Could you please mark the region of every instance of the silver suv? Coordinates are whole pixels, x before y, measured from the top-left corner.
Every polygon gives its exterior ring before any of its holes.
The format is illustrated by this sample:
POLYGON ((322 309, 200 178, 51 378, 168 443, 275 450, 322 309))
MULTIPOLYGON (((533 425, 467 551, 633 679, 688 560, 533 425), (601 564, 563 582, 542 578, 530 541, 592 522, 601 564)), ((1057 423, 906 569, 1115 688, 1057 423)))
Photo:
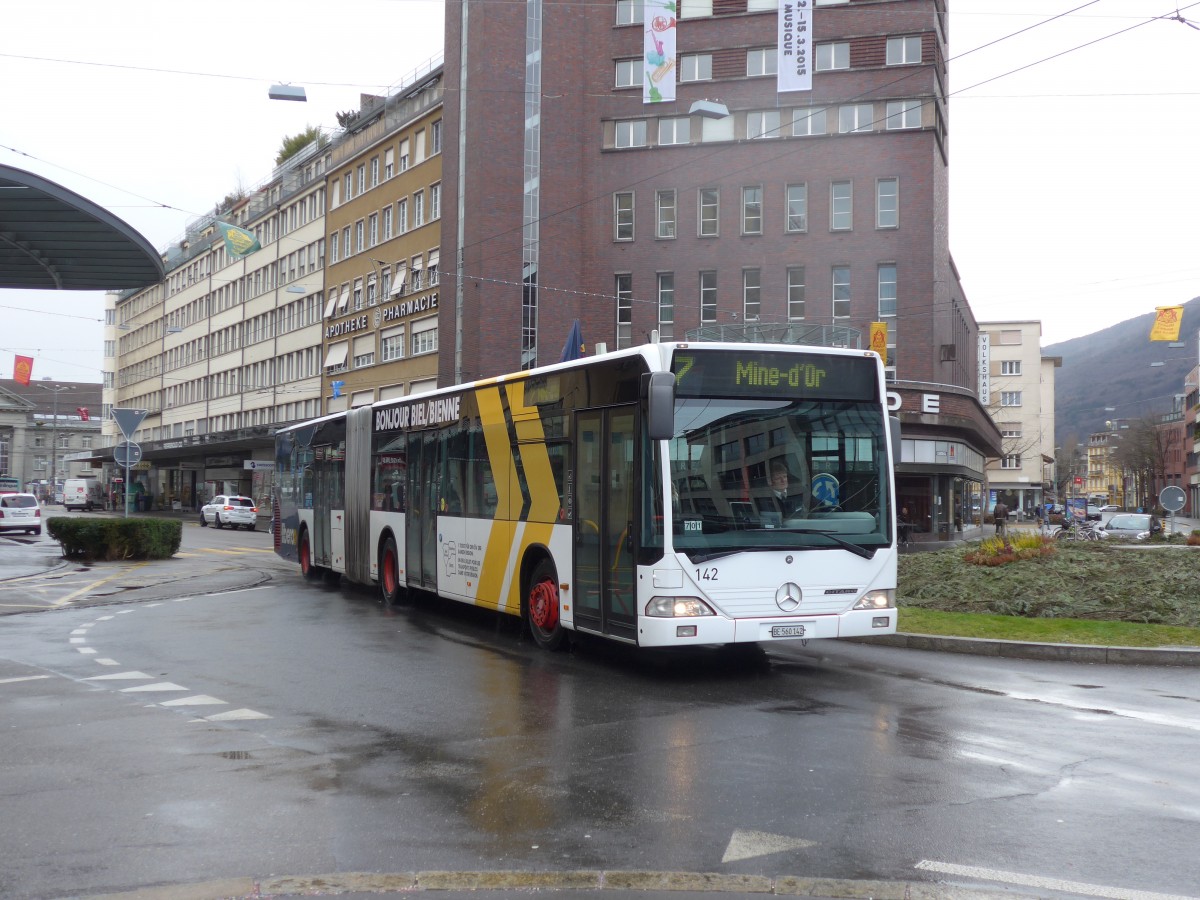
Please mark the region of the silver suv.
POLYGON ((217 495, 202 507, 200 514, 200 525, 205 527, 213 523, 218 529, 227 526, 234 528, 241 526, 248 530, 254 530, 257 523, 257 508, 251 498, 235 495, 217 495))

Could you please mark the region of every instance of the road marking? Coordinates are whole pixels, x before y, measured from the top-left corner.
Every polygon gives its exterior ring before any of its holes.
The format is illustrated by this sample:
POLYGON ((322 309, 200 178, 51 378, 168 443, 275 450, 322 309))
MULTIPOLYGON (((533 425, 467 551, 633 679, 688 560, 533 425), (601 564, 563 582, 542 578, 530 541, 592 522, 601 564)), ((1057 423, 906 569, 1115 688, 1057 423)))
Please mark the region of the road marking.
POLYGON ((91 655, 97 653, 96 649, 89 647, 76 647, 75 649, 81 654, 87 655, 91 655))
POLYGON ((802 849, 815 846, 815 842, 788 836, 745 830, 734 830, 722 860, 723 863, 751 858, 796 849, 802 849))
POLYGON ((119 661, 109 658, 98 658, 93 661, 98 664, 108 666, 115 666, 119 665, 119 661))
POLYGON ((1084 883, 994 869, 926 860, 922 860, 914 868, 947 874, 1006 883, 1041 889, 1052 890, 1118 900, 1196 900, 1196 898, 1084 883))
POLYGON ((165 701, 158 705, 165 707, 186 706, 215 705, 228 705, 228 702, 206 695, 193 695, 193 696, 165 701))
POLYGON ((126 671, 126 672, 106 674, 98 676, 94 676, 83 679, 85 681, 116 680, 149 680, 152 676, 139 671, 126 671))
POLYGON ((148 565, 148 561, 129 566, 118 571, 109 576, 81 588, 56 601, 53 602, 52 606, 59 607, 71 602, 77 598, 106 583, 115 579, 126 573, 148 565))
POLYGON ((257 719, 271 719, 269 715, 252 710, 243 708, 216 714, 212 716, 204 717, 199 721, 227 721, 257 719))
POLYGON ((182 686, 168 682, 160 682, 150 685, 143 685, 122 689, 122 692, 158 692, 181 691, 187 691, 188 689, 182 686))
POLYGON ((9 684, 30 681, 48 679, 50 675, 36 675, 34 676, 15 677, 4 679, 0 679, 0 684, 9 684))

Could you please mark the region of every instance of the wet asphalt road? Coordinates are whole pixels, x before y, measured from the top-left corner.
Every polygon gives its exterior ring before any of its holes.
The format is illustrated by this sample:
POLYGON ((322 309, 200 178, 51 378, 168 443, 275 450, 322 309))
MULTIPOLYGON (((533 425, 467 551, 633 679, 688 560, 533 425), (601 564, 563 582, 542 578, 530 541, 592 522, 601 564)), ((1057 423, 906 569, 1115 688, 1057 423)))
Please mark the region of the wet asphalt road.
MULTIPOLYGON (((388 890, 428 889, 430 872, 601 873, 611 891, 620 872, 716 873, 732 881, 707 884, 732 893, 788 889, 789 879, 845 879, 805 891, 843 897, 877 879, 903 895, 918 886, 964 886, 1048 896, 1068 891, 1133 898, 1137 891, 1196 897, 1200 801, 1193 750, 1200 727, 1200 678, 1195 669, 1087 666, 967 657, 840 643, 667 656, 585 641, 569 654, 545 655, 505 620, 426 601, 387 611, 367 591, 308 584, 268 554, 269 536, 188 528, 180 567, 196 570, 190 581, 130 570, 96 592, 134 577, 146 583, 105 596, 85 592, 59 607, 0 618, 0 859, 0 897, 46 897, 114 892, 196 884, 202 896, 301 893, 322 873, 426 873, 425 879, 388 882, 388 890), (227 592, 239 570, 251 589, 227 592)), ((52 605, 82 587, 59 584, 37 602, 52 605)))

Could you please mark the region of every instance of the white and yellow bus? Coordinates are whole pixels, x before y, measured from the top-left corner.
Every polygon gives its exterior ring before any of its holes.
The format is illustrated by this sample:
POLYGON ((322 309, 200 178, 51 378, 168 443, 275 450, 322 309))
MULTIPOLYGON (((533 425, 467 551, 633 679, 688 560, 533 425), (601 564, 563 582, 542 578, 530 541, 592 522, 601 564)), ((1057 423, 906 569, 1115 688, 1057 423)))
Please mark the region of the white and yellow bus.
POLYGON ((280 429, 276 437, 275 547, 309 578, 324 577, 378 585, 386 604, 419 590, 523 618, 539 646, 562 648, 573 631, 649 647, 884 635, 896 631, 896 554, 892 446, 882 365, 874 352, 772 344, 664 343, 647 345, 361 407, 280 429))

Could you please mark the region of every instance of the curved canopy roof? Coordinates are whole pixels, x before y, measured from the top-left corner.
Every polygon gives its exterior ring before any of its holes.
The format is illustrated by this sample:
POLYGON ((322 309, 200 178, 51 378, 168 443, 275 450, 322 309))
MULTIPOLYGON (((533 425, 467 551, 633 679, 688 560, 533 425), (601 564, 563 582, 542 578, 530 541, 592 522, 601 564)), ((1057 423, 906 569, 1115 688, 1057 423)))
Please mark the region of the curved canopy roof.
POLYGON ((164 270, 160 254, 133 228, 101 207, 62 186, 28 172, 0 164, 0 288, 63 290, 115 290, 143 287, 163 280, 164 270))

